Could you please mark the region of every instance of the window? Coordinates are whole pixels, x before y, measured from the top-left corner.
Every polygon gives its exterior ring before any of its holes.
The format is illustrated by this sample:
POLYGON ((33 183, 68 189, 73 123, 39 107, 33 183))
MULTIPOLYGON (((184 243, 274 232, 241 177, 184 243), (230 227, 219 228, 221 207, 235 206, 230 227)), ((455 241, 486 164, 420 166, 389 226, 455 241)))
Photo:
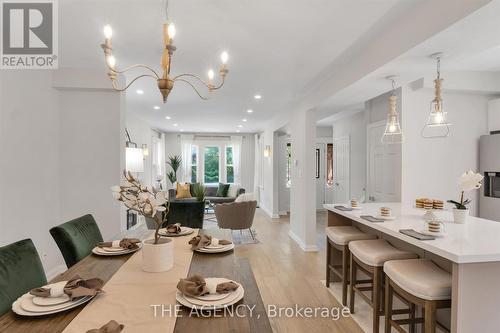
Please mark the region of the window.
POLYGON ((219 156, 220 154, 219 147, 213 146, 206 146, 204 149, 204 183, 208 184, 215 183, 219 183, 220 179, 219 170, 219 156))
POLYGON ((291 162, 292 164, 291 157, 291 144, 289 143, 287 143, 286 150, 287 157, 286 170, 286 186, 289 187, 291 186, 291 162))
POLYGON ((226 150, 226 179, 227 183, 234 183, 234 175, 233 156, 233 147, 227 145, 226 150))
POLYGON ((191 150, 191 183, 196 183, 197 181, 197 164, 198 166, 197 159, 198 161, 197 156, 198 147, 194 145, 192 145, 191 150))

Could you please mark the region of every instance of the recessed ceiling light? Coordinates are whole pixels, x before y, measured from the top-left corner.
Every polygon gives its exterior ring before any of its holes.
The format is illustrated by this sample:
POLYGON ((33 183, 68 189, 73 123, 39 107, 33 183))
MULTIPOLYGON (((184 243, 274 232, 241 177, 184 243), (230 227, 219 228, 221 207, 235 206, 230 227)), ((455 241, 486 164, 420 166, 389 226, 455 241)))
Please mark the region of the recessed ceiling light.
POLYGON ((139 89, 135 91, 137 92, 136 93, 140 95, 144 94, 144 91, 139 89))
POLYGON ((239 126, 238 124, 238 128, 242 128, 244 126, 240 124, 239 126))
POLYGON ((240 133, 240 130, 236 130, 237 133, 240 133))
POLYGON ((172 118, 170 116, 166 116, 165 119, 170 120, 172 118))
POLYGON ((179 125, 176 123, 174 123, 173 126, 176 127, 179 125))
POLYGON ((180 129, 180 132, 183 132, 184 130, 185 129, 180 129))
POLYGON ((159 106, 155 106, 153 107, 155 110, 159 110, 161 108, 159 106))
POLYGON ((247 119, 245 118, 242 119, 243 122, 247 122, 247 119))
POLYGON ((259 94, 255 94, 257 95, 254 95, 254 99, 259 100, 263 97, 259 94))
POLYGON ((248 109, 247 112, 248 113, 253 113, 253 110, 252 109, 248 109))

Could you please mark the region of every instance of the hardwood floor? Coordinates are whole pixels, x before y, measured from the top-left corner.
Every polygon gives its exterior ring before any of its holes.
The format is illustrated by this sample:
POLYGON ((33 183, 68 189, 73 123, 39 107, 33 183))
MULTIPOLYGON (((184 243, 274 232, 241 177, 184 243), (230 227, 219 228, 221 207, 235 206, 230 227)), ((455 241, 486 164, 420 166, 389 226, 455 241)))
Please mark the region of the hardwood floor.
MULTIPOLYGON (((317 223, 319 252, 303 252, 297 244, 288 237, 289 225, 289 218, 271 219, 262 210, 257 210, 254 225, 260 244, 238 245, 235 250, 239 256, 248 258, 250 262, 265 305, 288 306, 300 306, 338 308, 342 309, 337 301, 327 290, 320 280, 325 280, 325 237, 324 230, 326 222, 326 213, 318 213, 317 223)), ((314 318, 270 318, 272 328, 276 332, 306 332, 310 333, 339 332, 362 332, 361 328, 350 318, 341 316, 338 320, 318 317, 314 318)))

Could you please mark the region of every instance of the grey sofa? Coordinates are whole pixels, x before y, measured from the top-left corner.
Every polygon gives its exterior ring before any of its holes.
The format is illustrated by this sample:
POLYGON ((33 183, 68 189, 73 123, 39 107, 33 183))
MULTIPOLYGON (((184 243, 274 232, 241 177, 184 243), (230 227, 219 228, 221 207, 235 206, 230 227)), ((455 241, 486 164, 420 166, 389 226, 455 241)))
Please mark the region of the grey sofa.
MULTIPOLYGON (((236 197, 217 197, 216 194, 218 189, 218 185, 213 185, 211 186, 205 186, 205 200, 215 204, 230 203, 235 201, 236 197)), ((174 202, 175 201, 196 201, 196 198, 191 198, 177 199, 175 198, 176 194, 176 189, 169 189, 169 200, 174 202)), ((241 188, 238 191, 237 196, 241 195, 241 194, 245 193, 245 189, 241 188)), ((192 191, 190 195, 193 195, 192 191)))

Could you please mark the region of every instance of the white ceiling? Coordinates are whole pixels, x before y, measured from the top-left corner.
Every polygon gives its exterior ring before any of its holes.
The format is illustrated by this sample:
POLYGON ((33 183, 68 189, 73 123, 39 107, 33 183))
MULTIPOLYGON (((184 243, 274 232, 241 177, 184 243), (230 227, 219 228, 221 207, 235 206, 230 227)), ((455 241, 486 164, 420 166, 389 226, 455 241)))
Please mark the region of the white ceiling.
POLYGON ((436 52, 444 52, 441 69, 444 79, 444 89, 447 89, 447 74, 471 71, 488 72, 497 72, 500 77, 500 13, 500 1, 493 1, 483 7, 395 59, 389 62, 324 102, 317 114, 318 124, 323 126, 331 124, 338 118, 337 112, 363 110, 365 101, 389 91, 392 85, 384 77, 394 74, 398 75, 398 85, 404 85, 420 78, 435 76, 436 66, 435 61, 428 56, 436 52))
MULTIPOLYGON (((201 101, 191 89, 179 83, 174 88, 167 103, 163 105, 155 81, 139 80, 126 95, 127 108, 155 127, 167 131, 176 131, 182 128, 186 131, 207 132, 235 132, 239 124, 243 125, 242 132, 252 132, 263 128, 264 124, 305 89, 308 82, 352 44, 360 38, 396 4, 397 0, 365 0, 361 1, 331 0, 170 0, 169 15, 178 28, 175 42, 177 49, 173 61, 173 74, 190 72, 204 76, 208 68, 218 65, 220 52, 227 49, 230 55, 228 80, 225 87, 212 95, 209 101, 201 101), (257 92, 264 97, 258 102, 252 98, 257 92), (144 90, 144 95, 136 95, 136 89, 144 90), (160 110, 153 110, 154 105, 162 106, 160 110), (245 112, 250 108, 254 110, 253 115, 245 112), (246 123, 241 122, 242 118, 249 119, 246 123), (167 115, 173 119, 166 120, 167 115)), ((60 58, 62 67, 101 68, 105 74, 102 52, 99 46, 102 41, 102 27, 109 23, 113 28, 113 46, 119 68, 136 63, 143 63, 158 68, 162 49, 161 29, 164 18, 164 0, 60 0, 60 58)))

